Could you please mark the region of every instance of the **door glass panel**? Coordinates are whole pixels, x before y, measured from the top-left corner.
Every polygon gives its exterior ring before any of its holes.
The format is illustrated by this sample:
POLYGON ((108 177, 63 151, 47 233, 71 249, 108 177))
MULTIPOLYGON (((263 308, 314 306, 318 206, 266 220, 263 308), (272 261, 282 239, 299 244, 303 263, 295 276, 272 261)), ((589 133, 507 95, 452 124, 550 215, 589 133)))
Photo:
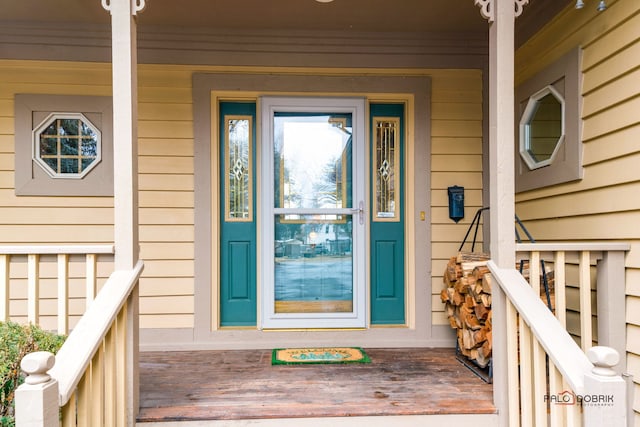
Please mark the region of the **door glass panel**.
POLYGON ((285 215, 277 215, 275 219, 275 256, 274 260, 275 282, 275 313, 332 313, 353 311, 353 256, 352 215, 300 215, 296 221, 285 220, 285 215))

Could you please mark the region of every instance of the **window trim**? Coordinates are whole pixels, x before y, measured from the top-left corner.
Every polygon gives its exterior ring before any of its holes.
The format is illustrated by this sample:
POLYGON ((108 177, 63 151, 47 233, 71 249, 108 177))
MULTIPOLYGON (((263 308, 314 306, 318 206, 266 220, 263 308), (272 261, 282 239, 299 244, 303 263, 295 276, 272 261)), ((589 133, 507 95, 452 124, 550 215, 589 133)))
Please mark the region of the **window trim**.
POLYGON ((581 118, 582 97, 580 92, 582 75, 580 68, 582 51, 580 47, 576 47, 526 81, 517 86, 515 93, 515 133, 514 137, 515 151, 515 188, 517 193, 574 181, 582 179, 583 175, 582 161, 581 118), (547 86, 553 87, 565 100, 564 141, 559 146, 554 160, 551 164, 531 170, 520 154, 520 121, 530 97, 547 86))
POLYGON ((552 164, 556 158, 565 139, 565 125, 566 121, 565 104, 565 98, 551 85, 547 85, 539 91, 530 96, 520 122, 520 133, 519 137, 520 145, 520 154, 530 170, 541 168, 552 164), (529 133, 527 126, 530 126, 532 120, 535 116, 537 109, 537 103, 548 95, 552 95, 561 105, 561 134, 556 143, 553 152, 549 158, 541 161, 535 159, 531 152, 531 142, 527 140, 529 133))
POLYGON ((15 175, 14 188, 16 196, 113 196, 113 161, 112 98, 104 96, 23 94, 16 94, 14 99, 15 107, 15 175), (101 133, 101 160, 83 179, 54 179, 37 164, 33 157, 33 131, 48 115, 60 111, 82 113, 101 133))

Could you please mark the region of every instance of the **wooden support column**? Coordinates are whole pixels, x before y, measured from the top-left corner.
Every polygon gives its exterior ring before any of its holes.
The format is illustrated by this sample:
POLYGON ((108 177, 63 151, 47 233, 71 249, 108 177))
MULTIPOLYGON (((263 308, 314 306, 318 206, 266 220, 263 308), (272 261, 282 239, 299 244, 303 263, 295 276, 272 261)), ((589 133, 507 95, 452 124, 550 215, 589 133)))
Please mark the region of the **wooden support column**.
POLYGON ((138 233, 138 183, 137 170, 138 152, 137 129, 137 54, 136 31, 136 13, 140 10, 136 0, 102 0, 103 7, 111 12, 112 22, 113 132, 114 166, 114 220, 115 270, 132 270, 137 263, 139 250, 138 233))
POLYGON ((514 44, 515 10, 513 0, 493 0, 494 21, 490 24, 489 39, 489 123, 490 199, 490 252, 493 261, 501 268, 515 268, 515 240, 514 219, 515 215, 514 152, 515 148, 514 135, 514 44))
MULTIPOLYGON (((514 152, 514 40, 515 20, 529 0, 475 0, 475 4, 480 6, 482 15, 490 22, 489 37, 489 109, 488 113, 489 127, 490 207, 490 251, 493 262, 501 268, 515 268, 515 236, 514 219, 515 215, 514 152)), ((508 395, 514 390, 508 390, 507 355, 507 304, 505 296, 501 291, 494 294, 493 307, 493 330, 494 402, 500 414, 500 426, 508 426, 509 412, 508 395)))
MULTIPOLYGON (((112 14, 112 48, 114 164, 114 220, 115 270, 133 270, 139 258, 138 189, 137 81, 137 39, 136 15, 144 9, 146 0, 102 0, 102 6, 112 14)), ((127 347, 126 368, 127 372, 126 421, 127 426, 133 426, 139 409, 139 342, 138 295, 135 291, 128 308, 136 315, 127 318, 127 347)))

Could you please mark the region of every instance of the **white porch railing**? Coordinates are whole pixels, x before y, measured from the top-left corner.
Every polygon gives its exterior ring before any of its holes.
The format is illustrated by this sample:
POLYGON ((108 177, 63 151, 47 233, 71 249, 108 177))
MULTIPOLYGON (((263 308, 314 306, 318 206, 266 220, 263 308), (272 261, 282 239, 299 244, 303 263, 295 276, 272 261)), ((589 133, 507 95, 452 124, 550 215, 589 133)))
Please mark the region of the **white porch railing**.
POLYGON ((94 299, 98 288, 98 260, 100 256, 109 256, 114 254, 114 245, 44 246, 0 246, 0 321, 7 321, 13 319, 23 319, 31 323, 47 327, 42 324, 41 308, 54 300, 56 308, 47 306, 46 317, 55 316, 57 320, 54 324, 59 334, 68 334, 71 315, 69 304, 70 299, 70 285, 72 281, 79 281, 84 290, 79 292, 83 294, 85 307, 74 315, 80 316, 94 299), (12 295, 12 284, 16 295, 12 295), (43 295, 46 286, 47 293, 43 295), (56 290, 52 293, 49 288, 56 290), (22 288, 18 284, 25 284, 22 288))
MULTIPOLYGON (((539 293, 541 286, 541 259, 548 271, 553 271, 554 312, 561 325, 566 329, 578 340, 584 353, 596 342, 600 345, 612 347, 622 355, 626 353, 626 322, 624 310, 625 304, 625 254, 631 247, 625 243, 522 243, 516 245, 518 259, 528 259, 530 268, 529 282, 534 291, 539 293), (598 329, 592 328, 595 323, 598 329), (592 306, 594 299, 596 304, 592 306)), ((617 369, 618 374, 625 370, 626 365, 624 357, 617 369)))
POLYGON ((624 251, 628 250, 628 245, 606 244, 519 244, 517 250, 527 252, 524 258, 530 259, 530 285, 516 269, 500 269, 491 261, 488 265, 498 285, 493 288, 493 293, 502 292, 505 307, 494 306, 493 310, 503 310, 507 325, 506 344, 507 377, 509 394, 509 427, 526 426, 625 426, 627 417, 626 383, 613 368, 620 363, 620 356, 625 357, 624 343, 608 336, 608 331, 622 320, 624 329, 624 264, 624 251), (566 267, 575 263, 566 258, 567 253, 576 253, 575 265, 578 270, 577 288, 580 296, 580 335, 581 349, 566 329, 566 267), (539 297, 539 266, 541 257, 553 262, 556 318, 539 297), (592 347, 592 322, 591 301, 593 268, 597 269, 598 325, 601 346, 592 347), (604 345, 610 344, 623 349, 618 351, 604 345), (612 309, 621 299, 622 303, 614 313, 612 309))
POLYGON ((138 344, 137 339, 138 283, 144 264, 139 262, 132 271, 117 271, 112 274, 55 357, 51 353, 40 352, 28 354, 23 360, 21 366, 28 375, 24 383, 16 392, 16 424, 20 427, 114 426, 121 427, 134 425, 137 408, 137 363, 138 344))

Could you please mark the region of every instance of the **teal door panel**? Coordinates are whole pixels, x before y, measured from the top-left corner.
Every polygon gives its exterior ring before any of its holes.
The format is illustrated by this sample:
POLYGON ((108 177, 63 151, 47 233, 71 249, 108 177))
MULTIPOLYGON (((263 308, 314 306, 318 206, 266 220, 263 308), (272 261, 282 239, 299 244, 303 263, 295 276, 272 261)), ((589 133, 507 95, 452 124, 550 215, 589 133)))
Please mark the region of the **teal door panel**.
POLYGON ((255 326, 257 317, 256 258, 255 177, 255 132, 256 109, 255 103, 239 102, 222 102, 220 106, 220 166, 220 187, 219 191, 220 199, 220 297, 219 316, 220 326, 255 326))
POLYGON ((404 199, 404 104, 370 104, 371 154, 370 180, 371 184, 370 244, 371 262, 371 325, 405 324, 405 308, 404 199))

